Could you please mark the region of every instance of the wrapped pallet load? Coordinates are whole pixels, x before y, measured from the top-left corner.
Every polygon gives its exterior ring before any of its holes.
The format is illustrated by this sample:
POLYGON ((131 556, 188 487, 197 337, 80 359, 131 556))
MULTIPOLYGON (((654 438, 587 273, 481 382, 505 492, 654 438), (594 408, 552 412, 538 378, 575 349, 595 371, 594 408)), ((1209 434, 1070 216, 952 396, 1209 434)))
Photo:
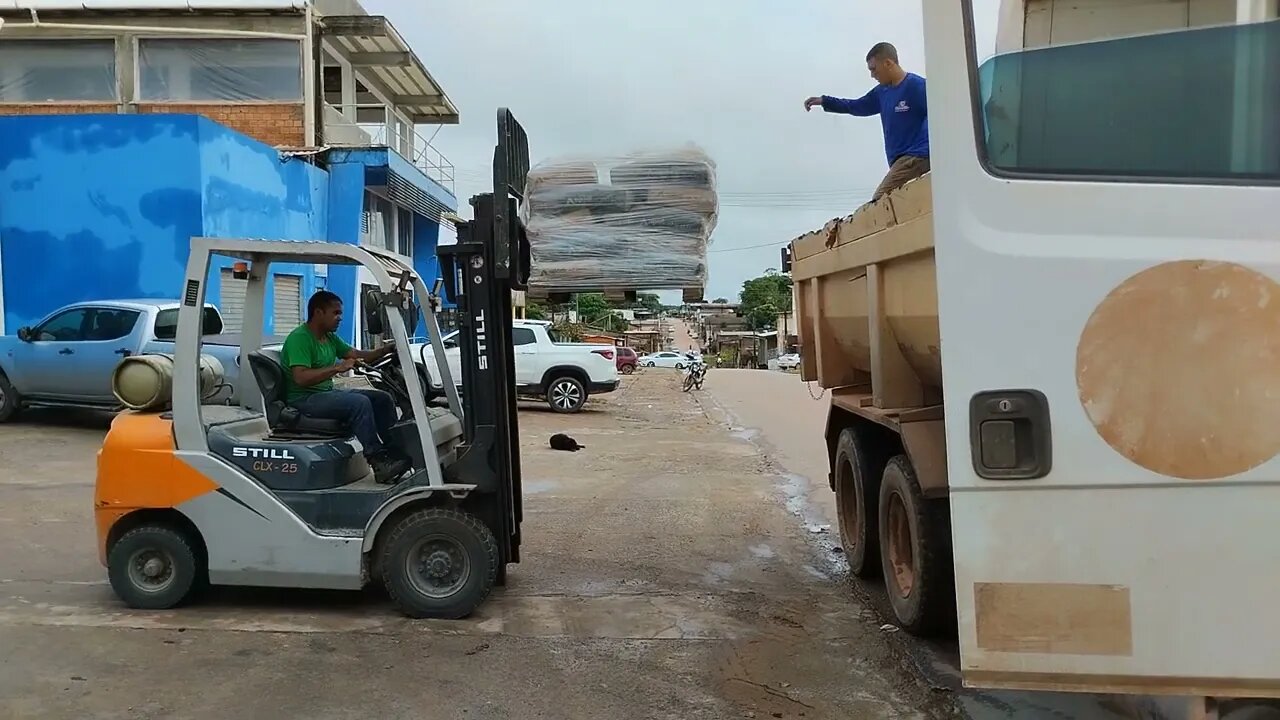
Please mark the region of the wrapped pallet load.
POLYGON ((706 252, 718 216, 714 161, 696 146, 667 151, 649 151, 618 158, 556 159, 543 162, 529 172, 524 210, 531 246, 530 290, 540 293, 678 289, 700 289, 706 285, 706 252))

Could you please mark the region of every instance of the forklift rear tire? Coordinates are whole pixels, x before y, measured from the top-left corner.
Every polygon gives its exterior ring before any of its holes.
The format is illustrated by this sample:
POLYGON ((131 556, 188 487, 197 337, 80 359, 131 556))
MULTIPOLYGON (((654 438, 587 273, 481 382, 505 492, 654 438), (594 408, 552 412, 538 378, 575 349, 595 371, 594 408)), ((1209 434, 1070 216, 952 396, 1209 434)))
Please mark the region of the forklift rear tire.
POLYGON ((200 577, 201 563, 191 541, 181 532, 165 525, 151 524, 134 528, 123 535, 111 548, 108 555, 108 574, 111 587, 127 606, 137 609, 160 610, 173 608, 186 602, 204 583, 200 577))
POLYGON ((950 538, 949 516, 945 502, 924 500, 911 463, 905 455, 898 455, 889 460, 883 472, 878 503, 878 528, 881 562, 888 599, 900 626, 913 635, 923 637, 938 635, 948 631, 955 624, 954 579, 948 542, 950 538))
POLYGON ((404 614, 413 618, 461 619, 468 616, 483 603, 496 583, 500 562, 497 542, 492 533, 477 517, 464 512, 441 508, 430 508, 405 516, 389 529, 386 541, 382 546, 381 573, 388 594, 404 614))

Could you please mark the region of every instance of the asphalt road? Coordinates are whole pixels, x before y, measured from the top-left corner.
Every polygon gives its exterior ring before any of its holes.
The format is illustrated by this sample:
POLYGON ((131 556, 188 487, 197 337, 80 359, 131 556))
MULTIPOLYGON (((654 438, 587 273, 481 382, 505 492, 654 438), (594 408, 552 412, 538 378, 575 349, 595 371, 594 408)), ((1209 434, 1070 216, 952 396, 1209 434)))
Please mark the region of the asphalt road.
POLYGON ((0 591, 0 718, 422 718, 942 718, 955 716, 953 693, 937 690, 915 668, 899 634, 883 632, 875 612, 849 590, 814 493, 791 473, 809 472, 808 449, 797 446, 774 455, 723 408, 749 418, 756 406, 775 419, 753 424, 790 448, 772 424, 786 419, 756 400, 762 379, 712 371, 709 392, 681 394, 675 372, 649 371, 627 378, 620 392, 592 402, 579 416, 558 416, 530 403, 521 412, 526 498, 524 561, 476 617, 460 622, 412 622, 399 617, 380 593, 221 589, 201 605, 170 612, 131 612, 114 599, 96 559, 92 513, 95 454, 108 423, 103 416, 34 412, 0 430, 0 591), (573 454, 550 451, 545 439, 556 431, 572 434, 587 449, 573 454))

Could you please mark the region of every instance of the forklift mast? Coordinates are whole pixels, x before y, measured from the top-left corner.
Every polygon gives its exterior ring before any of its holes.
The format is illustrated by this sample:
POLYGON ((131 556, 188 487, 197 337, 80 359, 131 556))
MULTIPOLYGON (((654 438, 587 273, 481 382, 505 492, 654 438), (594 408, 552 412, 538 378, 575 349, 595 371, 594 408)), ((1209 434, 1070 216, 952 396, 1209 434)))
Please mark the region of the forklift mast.
POLYGON ((472 197, 473 220, 457 223, 457 244, 437 248, 445 294, 457 306, 459 318, 459 348, 462 373, 464 441, 456 462, 445 470, 449 481, 477 486, 465 505, 491 528, 499 544, 501 578, 507 564, 519 562, 520 526, 522 519, 521 472, 513 342, 513 292, 526 289, 529 275, 529 242, 519 214, 529 167, 529 151, 526 133, 507 108, 499 108, 497 115, 497 141, 493 163, 493 191, 472 197))

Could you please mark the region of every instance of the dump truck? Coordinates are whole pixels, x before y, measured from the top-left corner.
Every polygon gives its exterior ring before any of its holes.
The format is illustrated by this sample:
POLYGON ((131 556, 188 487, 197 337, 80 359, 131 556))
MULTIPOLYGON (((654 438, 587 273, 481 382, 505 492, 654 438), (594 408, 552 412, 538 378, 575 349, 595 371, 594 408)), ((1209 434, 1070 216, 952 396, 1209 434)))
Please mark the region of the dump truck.
POLYGON ((826 442, 842 542, 853 575, 881 577, 896 622, 910 633, 957 634, 965 684, 978 687, 1193 697, 1198 717, 1262 711, 1258 698, 1280 698, 1280 649, 1272 605, 1280 590, 1275 533, 1280 495, 1280 254, 1271 208, 1280 198, 1280 29, 1274 1, 1012 0, 1001 5, 996 55, 980 65, 972 2, 923 3, 933 172, 788 244, 782 260, 792 279, 804 378, 830 394, 826 442))

